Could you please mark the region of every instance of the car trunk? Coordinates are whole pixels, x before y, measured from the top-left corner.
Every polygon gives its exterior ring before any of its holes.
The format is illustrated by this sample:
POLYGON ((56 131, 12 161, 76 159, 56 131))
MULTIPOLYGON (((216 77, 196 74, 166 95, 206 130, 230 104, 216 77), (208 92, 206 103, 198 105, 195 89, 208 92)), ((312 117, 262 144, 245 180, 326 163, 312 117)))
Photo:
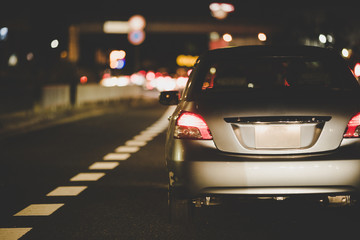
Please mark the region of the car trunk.
POLYGON ((329 151, 338 148, 342 141, 344 132, 350 119, 359 110, 354 96, 348 91, 316 89, 287 89, 250 89, 246 91, 222 92, 211 92, 203 93, 198 103, 198 111, 205 119, 213 136, 215 144, 220 151, 243 154, 288 154, 311 153, 329 151))

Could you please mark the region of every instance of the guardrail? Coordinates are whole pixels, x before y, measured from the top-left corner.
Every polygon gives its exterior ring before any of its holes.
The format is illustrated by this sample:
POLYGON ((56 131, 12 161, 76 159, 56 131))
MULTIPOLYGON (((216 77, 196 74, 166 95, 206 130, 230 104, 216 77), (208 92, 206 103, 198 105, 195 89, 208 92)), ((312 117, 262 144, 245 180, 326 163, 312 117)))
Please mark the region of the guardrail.
MULTIPOLYGON (((85 85, 78 85, 76 93, 76 100, 75 105, 78 106, 89 103, 106 102, 125 99, 140 98, 142 95, 142 89, 138 86, 109 87, 105 87, 97 84, 89 84, 85 85)), ((42 95, 40 107, 43 109, 46 109, 60 107, 66 107, 71 105, 70 98, 70 85, 52 85, 43 87, 42 91, 42 95)))
POLYGON ((102 102, 106 102, 116 100, 126 99, 137 98, 141 97, 142 93, 142 89, 138 86, 134 86, 112 87, 106 87, 96 84, 89 84, 85 85, 77 85, 76 104, 78 106, 87 103, 102 102))
POLYGON ((48 85, 50 86, 45 86, 42 88, 41 103, 41 108, 43 108, 48 109, 46 108, 62 107, 69 106, 70 104, 70 86, 68 85, 48 85))
POLYGON ((77 85, 77 95, 75 105, 75 109, 71 103, 71 90, 69 85, 51 85, 43 87, 38 100, 25 98, 21 98, 21 101, 27 103, 22 105, 26 107, 19 110, 0 113, 0 137, 9 136, 21 129, 26 129, 32 126, 42 126, 41 124, 53 121, 63 118, 72 119, 71 116, 77 116, 73 119, 79 119, 79 117, 95 116, 104 112, 107 104, 102 104, 113 102, 125 106, 133 106, 157 103, 156 99, 158 94, 156 92, 146 91, 140 86, 105 87, 95 84, 77 85), (101 104, 97 106, 97 102, 101 104))

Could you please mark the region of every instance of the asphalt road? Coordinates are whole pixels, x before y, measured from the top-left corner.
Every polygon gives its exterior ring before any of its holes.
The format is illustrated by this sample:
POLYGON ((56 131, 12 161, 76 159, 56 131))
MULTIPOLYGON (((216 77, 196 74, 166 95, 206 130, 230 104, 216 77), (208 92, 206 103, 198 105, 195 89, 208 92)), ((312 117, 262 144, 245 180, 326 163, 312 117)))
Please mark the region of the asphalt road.
POLYGON ((158 107, 123 109, 103 115, 17 135, 0 140, 0 240, 20 239, 45 239, 78 240, 123 239, 269 239, 358 239, 360 226, 359 217, 350 209, 326 208, 319 206, 289 202, 232 202, 209 209, 203 208, 197 209, 192 223, 186 226, 168 224, 167 210, 167 174, 164 158, 164 147, 165 135, 162 130, 166 125, 166 107, 158 107))

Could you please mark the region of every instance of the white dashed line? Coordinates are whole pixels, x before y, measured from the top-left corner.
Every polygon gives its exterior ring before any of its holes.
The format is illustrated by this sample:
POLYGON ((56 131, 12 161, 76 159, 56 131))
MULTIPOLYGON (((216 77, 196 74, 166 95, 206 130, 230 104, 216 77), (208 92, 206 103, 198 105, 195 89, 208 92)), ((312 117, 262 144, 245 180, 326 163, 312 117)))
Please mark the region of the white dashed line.
POLYGON ((142 147, 146 145, 147 143, 146 141, 134 140, 130 140, 126 142, 125 145, 130 146, 135 146, 142 147))
POLYGON ((92 170, 110 170, 115 168, 120 164, 117 162, 96 162, 90 166, 89 169, 92 170))
POLYGON ((151 126, 146 129, 153 129, 164 130, 166 127, 168 123, 166 122, 167 123, 163 122, 157 122, 155 123, 151 126))
POLYGON ((134 140, 145 141, 150 141, 154 138, 151 136, 138 135, 133 138, 134 140))
POLYGON ((148 136, 154 135, 155 136, 159 134, 160 132, 161 131, 157 130, 149 129, 151 130, 146 130, 141 133, 144 135, 150 135, 148 136))
POLYGON ((60 203, 62 204, 32 204, 27 207, 14 215, 15 216, 48 216, 50 215, 63 206, 64 204, 60 203))
POLYGON ((0 228, 0 239, 3 240, 16 240, 22 237, 23 236, 33 228, 0 228))
POLYGON ((116 151, 114 152, 130 153, 134 153, 138 151, 139 151, 140 148, 135 146, 120 146, 114 150, 116 151))
MULTIPOLYGON (((175 108, 169 107, 167 111, 162 115, 160 119, 143 131, 138 135, 134 136, 132 140, 127 141, 124 146, 120 146, 115 149, 115 153, 106 154, 103 158, 104 161, 121 161, 126 160, 134 153, 140 150, 140 147, 144 146, 155 137, 162 133, 168 127, 168 116, 171 115, 175 108)), ((52 214, 64 205, 63 203, 55 203, 51 204, 32 204, 15 214, 13 216, 48 216, 52 214)), ((59 186, 45 196, 51 197, 62 196, 77 196, 88 187, 86 186, 59 186)), ((33 228, 0 228, 0 240, 16 240, 20 238, 33 228)), ((79 173, 70 179, 71 182, 84 181, 96 181, 103 177, 105 173, 93 173, 79 173)), ((95 162, 88 168, 91 170, 110 170, 115 168, 120 164, 117 162, 95 162)))
POLYGON ((69 180, 72 181, 96 181, 103 177, 106 174, 104 173, 80 173, 78 174, 69 180))
POLYGON ((47 196, 76 196, 78 195, 88 187, 86 186, 60 186, 62 187, 58 187, 46 195, 47 196))
POLYGON ((108 160, 114 160, 114 161, 118 160, 123 161, 121 160, 126 160, 132 155, 129 153, 110 153, 106 155, 103 158, 103 160, 107 161, 108 160))
POLYGON ((143 131, 142 132, 141 130, 140 135, 145 136, 150 136, 148 137, 153 136, 159 135, 158 134, 158 132, 146 130, 143 131))
POLYGON ((151 132, 153 132, 158 133, 163 131, 164 130, 163 127, 156 127, 152 126, 148 128, 147 127, 146 131, 151 132))
POLYGON ((151 140, 157 136, 159 134, 149 133, 141 133, 140 137, 141 136, 145 138, 151 138, 151 140))

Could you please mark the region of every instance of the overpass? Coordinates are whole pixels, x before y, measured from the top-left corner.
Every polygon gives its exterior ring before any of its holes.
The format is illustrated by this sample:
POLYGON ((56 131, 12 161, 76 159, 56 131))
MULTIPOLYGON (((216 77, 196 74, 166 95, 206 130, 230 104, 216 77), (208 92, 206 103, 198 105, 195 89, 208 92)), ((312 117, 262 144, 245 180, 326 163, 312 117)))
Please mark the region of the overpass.
MULTIPOLYGON (((270 33, 278 30, 275 28, 277 27, 271 26, 248 24, 223 23, 217 22, 209 23, 207 22, 148 22, 144 30, 147 33, 156 33, 179 34, 210 34, 211 32, 226 33, 237 35, 247 36, 257 34, 260 32, 270 33)), ((105 34, 104 27, 105 22, 100 23, 81 23, 69 26, 69 48, 68 57, 69 61, 77 63, 79 56, 79 35, 89 33, 105 34)), ((127 34, 128 32, 126 28, 127 21, 113 21, 114 24, 118 24, 118 29, 115 28, 112 32, 106 32, 113 34, 127 34)))

